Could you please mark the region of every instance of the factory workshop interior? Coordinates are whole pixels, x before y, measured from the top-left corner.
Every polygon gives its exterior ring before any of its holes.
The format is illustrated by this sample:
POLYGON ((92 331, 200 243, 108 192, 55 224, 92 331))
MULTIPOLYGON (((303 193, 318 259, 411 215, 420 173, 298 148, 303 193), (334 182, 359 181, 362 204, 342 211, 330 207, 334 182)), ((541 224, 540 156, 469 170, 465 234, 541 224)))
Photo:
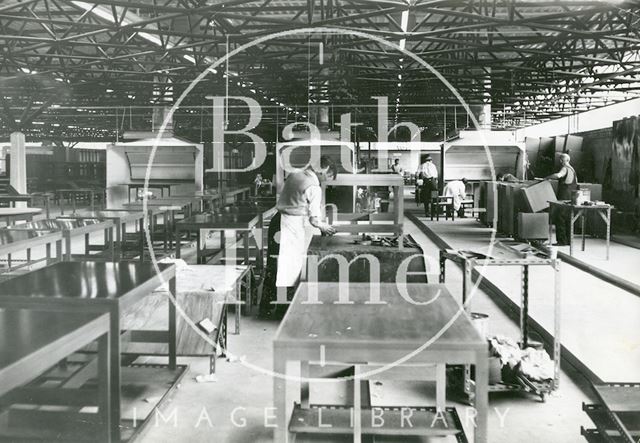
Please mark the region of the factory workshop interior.
POLYGON ((318 442, 635 443, 640 439, 640 2, 629 0, 0 0, 0 442, 318 442))

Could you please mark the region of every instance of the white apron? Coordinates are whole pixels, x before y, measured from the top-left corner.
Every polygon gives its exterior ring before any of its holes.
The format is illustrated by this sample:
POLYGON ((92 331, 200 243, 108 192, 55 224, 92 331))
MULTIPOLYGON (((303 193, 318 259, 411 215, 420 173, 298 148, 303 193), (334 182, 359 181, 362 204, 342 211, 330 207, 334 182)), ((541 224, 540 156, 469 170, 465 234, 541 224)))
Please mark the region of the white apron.
POLYGON ((308 216, 297 216, 281 214, 281 222, 279 242, 280 246, 278 258, 276 284, 277 287, 290 287, 295 285, 303 268, 306 264, 306 257, 309 244, 313 235, 319 231, 311 226, 308 222, 308 216))

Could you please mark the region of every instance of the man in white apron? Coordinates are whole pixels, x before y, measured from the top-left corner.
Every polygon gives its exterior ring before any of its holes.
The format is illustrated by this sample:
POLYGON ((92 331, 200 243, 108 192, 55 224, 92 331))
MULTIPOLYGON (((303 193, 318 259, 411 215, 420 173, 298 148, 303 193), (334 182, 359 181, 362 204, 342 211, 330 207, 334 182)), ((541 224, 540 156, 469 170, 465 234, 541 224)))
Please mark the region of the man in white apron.
MULTIPOLYGON (((303 170, 292 172, 286 179, 276 206, 278 213, 271 219, 268 235, 268 253, 262 299, 260 305, 260 315, 267 318, 273 314, 274 303, 277 298, 277 288, 286 288, 288 297, 290 300, 306 259, 307 251, 311 238, 318 230, 324 235, 332 235, 336 232, 333 227, 322 221, 322 190, 319 183, 336 176, 336 166, 330 157, 322 156, 319 169, 308 167, 303 170)), ((279 313, 283 313, 285 309, 281 309, 279 313)))

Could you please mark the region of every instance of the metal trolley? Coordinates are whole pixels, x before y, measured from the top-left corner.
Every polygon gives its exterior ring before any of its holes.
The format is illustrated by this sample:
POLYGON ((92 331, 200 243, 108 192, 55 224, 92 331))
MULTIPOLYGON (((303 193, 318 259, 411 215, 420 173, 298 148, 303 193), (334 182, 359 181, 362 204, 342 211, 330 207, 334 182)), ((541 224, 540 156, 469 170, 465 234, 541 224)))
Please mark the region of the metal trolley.
MULTIPOLYGON (((472 277, 475 268, 479 266, 521 266, 520 345, 524 350, 529 344, 529 266, 551 266, 554 271, 554 322, 553 345, 554 377, 550 382, 541 382, 532 380, 519 373, 516 378, 517 383, 498 383, 489 385, 489 392, 506 391, 524 391, 539 395, 542 401, 546 401, 546 394, 559 388, 561 344, 560 340, 561 294, 560 259, 543 258, 537 257, 491 258, 469 251, 447 249, 440 251, 440 271, 439 282, 445 284, 446 260, 450 260, 461 265, 463 270, 462 302, 466 313, 470 315, 470 307, 467 301, 470 290, 473 284, 472 277)), ((464 368, 463 386, 465 395, 471 398, 473 393, 470 367, 467 364, 464 368)), ((519 254, 514 249, 514 255, 519 254)))

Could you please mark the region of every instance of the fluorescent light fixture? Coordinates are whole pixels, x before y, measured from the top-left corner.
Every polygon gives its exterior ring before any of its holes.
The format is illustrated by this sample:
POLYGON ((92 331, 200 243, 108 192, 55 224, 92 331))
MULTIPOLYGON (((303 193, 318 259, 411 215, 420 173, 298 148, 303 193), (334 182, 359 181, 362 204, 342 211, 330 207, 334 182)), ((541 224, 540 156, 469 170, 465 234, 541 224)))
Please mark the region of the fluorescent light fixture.
POLYGON ((402 12, 401 19, 401 27, 403 32, 407 32, 408 27, 409 11, 410 10, 405 10, 402 12))
POLYGON ((399 43, 399 46, 401 50, 405 50, 406 44, 406 39, 401 39, 399 43))
POLYGON ((44 122, 40 121, 33 121, 32 124, 37 125, 44 125, 44 122))
POLYGON ((114 91, 115 90, 108 88, 110 89, 106 89, 106 92, 109 93, 113 93, 114 91))

